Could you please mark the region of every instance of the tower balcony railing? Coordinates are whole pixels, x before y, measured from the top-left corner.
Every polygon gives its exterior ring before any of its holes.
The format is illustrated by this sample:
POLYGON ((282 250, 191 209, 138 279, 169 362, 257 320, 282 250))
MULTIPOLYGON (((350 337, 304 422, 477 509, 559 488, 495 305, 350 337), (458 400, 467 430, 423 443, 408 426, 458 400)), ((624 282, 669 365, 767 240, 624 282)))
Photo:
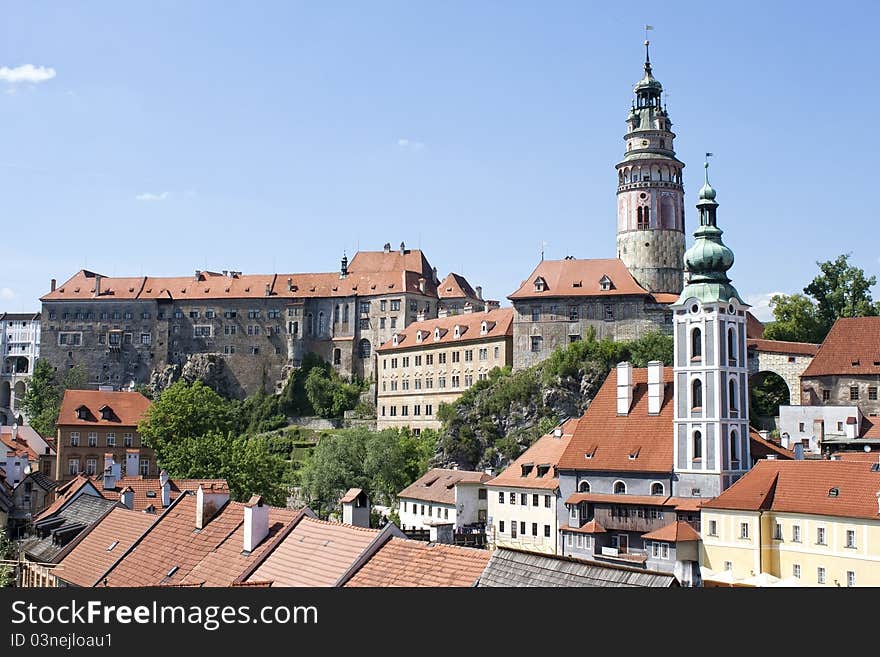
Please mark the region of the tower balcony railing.
POLYGON ((623 183, 618 185, 618 192, 649 188, 655 188, 659 187, 679 190, 683 190, 683 185, 674 181, 658 180, 642 180, 644 181, 630 182, 623 183))

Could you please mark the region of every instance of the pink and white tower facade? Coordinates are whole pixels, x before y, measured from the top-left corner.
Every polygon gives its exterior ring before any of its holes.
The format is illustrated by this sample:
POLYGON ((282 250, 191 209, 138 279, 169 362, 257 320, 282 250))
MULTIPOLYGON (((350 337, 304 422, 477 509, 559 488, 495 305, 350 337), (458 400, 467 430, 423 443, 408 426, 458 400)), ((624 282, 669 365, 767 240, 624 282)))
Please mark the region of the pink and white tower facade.
POLYGON ((643 78, 634 86, 635 98, 627 120, 626 151, 624 158, 616 167, 618 174, 618 208, 617 253, 639 284, 650 292, 679 294, 683 286, 683 258, 685 250, 684 217, 684 191, 682 181, 683 163, 675 157, 672 126, 665 107, 661 105, 662 85, 653 77, 648 50, 649 42, 645 40, 646 56, 643 78))

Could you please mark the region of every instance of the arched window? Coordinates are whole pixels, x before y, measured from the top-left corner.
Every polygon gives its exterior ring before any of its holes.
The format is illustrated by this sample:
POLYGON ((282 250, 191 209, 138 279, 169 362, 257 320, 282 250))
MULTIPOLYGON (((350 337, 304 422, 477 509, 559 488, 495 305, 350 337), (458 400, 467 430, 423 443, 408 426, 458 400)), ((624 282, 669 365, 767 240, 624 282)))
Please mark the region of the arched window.
POLYGON ((644 209, 644 226, 647 230, 650 224, 650 208, 646 206, 644 209))
POLYGON ((307 318, 307 331, 310 336, 314 333, 314 318, 312 313, 308 313, 307 318))
POLYGON ((737 361, 737 351, 736 347, 737 341, 736 339, 735 328, 731 327, 728 331, 728 341, 727 345, 728 349, 728 357, 730 364, 736 365, 737 361))
POLYGON ((325 321, 325 316, 322 310, 318 315, 318 334, 321 335, 325 334, 326 330, 325 321))
POLYGON ((340 321, 341 313, 341 309, 339 304, 338 303, 335 307, 334 312, 334 324, 338 324, 340 321))
POLYGON ((663 495, 665 491, 664 490, 664 485, 659 482, 653 482, 651 485, 651 495, 663 495))
POLYGON ((733 379, 729 379, 729 401, 730 409, 731 413, 736 413, 738 409, 737 408, 737 398, 736 381, 733 379))
POLYGON ((700 328, 693 328, 691 335, 691 361, 697 361, 701 360, 702 352, 702 337, 700 328))
POLYGON ((619 480, 614 483, 613 488, 613 494, 626 494, 626 484, 622 481, 619 480))
POLYGON ((342 322, 347 324, 349 321, 349 308, 347 304, 346 303, 343 307, 343 318, 342 322))
POLYGON ((341 349, 337 348, 335 348, 333 352, 333 364, 336 365, 340 365, 341 363, 341 349))
POLYGON ((729 447, 730 452, 729 457, 731 461, 739 463, 739 443, 737 433, 734 429, 730 434, 729 447))
POLYGON ((366 359, 370 357, 371 353, 371 345, 368 339, 364 338, 359 341, 359 348, 358 352, 361 359, 366 359))
POLYGON ((692 409, 701 409, 703 404, 703 400, 702 381, 698 378, 693 380, 692 385, 691 405, 692 409))
POLYGON ((579 483, 578 491, 581 493, 586 493, 590 492, 590 485, 588 481, 583 481, 579 483))
POLYGON ((696 430, 693 434, 693 460, 702 459, 702 436, 700 431, 696 430))

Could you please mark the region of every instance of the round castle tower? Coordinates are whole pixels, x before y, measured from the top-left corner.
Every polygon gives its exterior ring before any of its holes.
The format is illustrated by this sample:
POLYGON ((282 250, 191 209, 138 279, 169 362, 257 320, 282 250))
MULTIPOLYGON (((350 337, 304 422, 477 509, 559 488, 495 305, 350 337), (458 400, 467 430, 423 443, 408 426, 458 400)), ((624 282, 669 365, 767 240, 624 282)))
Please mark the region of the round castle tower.
POLYGON ((684 221, 684 193, 682 181, 683 163, 676 158, 673 148, 674 133, 665 107, 661 106, 662 85, 653 77, 648 50, 649 42, 645 40, 646 54, 644 76, 634 87, 635 99, 627 120, 629 130, 625 136, 626 152, 624 159, 616 165, 618 176, 618 210, 617 251, 620 258, 640 285, 650 292, 679 294, 683 285, 683 259, 685 248, 684 221))

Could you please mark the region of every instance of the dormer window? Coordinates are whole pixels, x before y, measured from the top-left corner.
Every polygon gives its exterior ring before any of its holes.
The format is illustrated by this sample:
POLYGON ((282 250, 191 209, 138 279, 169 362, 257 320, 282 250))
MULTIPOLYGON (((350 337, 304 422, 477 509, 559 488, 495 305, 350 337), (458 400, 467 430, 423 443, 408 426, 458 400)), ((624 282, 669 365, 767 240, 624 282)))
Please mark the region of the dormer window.
POLYGON ((481 324, 481 335, 485 335, 487 332, 487 324, 484 320, 481 324))
POLYGON ((394 346, 398 346, 399 341, 397 332, 392 336, 392 342, 394 346))
POLYGON ((416 331, 416 341, 417 343, 421 343, 423 338, 423 334, 421 330, 416 331))
POLYGON ((603 291, 608 291, 613 288, 613 284, 611 280, 607 275, 603 275, 599 282, 600 284, 600 289, 603 291))
POLYGON ((461 332, 460 327, 459 325, 455 325, 454 330, 454 338, 456 339, 460 338, 461 332))
POLYGON ((113 420, 114 414, 112 408, 106 405, 100 409, 101 415, 101 420, 113 420))
POLYGON ((437 341, 440 339, 440 332, 439 328, 435 328, 434 331, 434 340, 437 341))
POLYGON ((521 476, 525 477, 529 475, 533 470, 535 465, 531 464, 523 464, 521 467, 521 476))
POLYGON ((547 289, 546 282, 543 278, 539 276, 534 281, 534 288, 535 292, 543 292, 547 289))
POLYGON ((89 416, 89 409, 85 406, 81 406, 76 409, 77 418, 81 420, 87 420, 89 416))
POLYGON ((539 478, 547 475, 550 470, 550 464, 542 464, 537 466, 537 475, 539 478))

